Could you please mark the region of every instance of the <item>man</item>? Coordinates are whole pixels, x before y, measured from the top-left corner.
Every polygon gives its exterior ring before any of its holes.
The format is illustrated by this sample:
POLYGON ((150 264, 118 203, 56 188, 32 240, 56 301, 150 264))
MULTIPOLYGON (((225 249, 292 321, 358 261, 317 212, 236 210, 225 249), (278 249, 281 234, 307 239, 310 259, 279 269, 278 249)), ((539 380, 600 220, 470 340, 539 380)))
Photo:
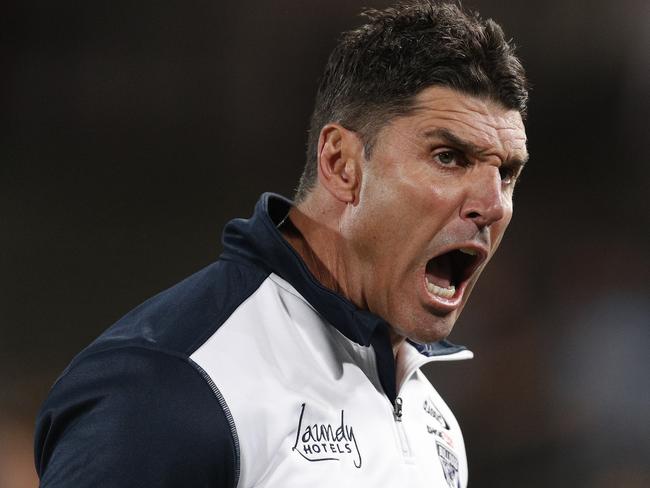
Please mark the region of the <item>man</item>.
POLYGON ((36 437, 36 462, 42 486, 260 487, 348 486, 353 487, 465 487, 468 477, 463 438, 453 414, 418 369, 426 362, 470 358, 471 352, 445 341, 484 266, 496 250, 512 215, 512 192, 527 155, 522 117, 526 108, 526 81, 520 64, 496 24, 462 12, 459 7, 422 0, 368 13, 369 23, 345 34, 330 57, 319 89, 312 119, 307 162, 294 203, 273 194, 263 194, 251 219, 231 221, 224 230, 224 252, 217 262, 131 311, 74 359, 53 388, 39 416, 36 437))

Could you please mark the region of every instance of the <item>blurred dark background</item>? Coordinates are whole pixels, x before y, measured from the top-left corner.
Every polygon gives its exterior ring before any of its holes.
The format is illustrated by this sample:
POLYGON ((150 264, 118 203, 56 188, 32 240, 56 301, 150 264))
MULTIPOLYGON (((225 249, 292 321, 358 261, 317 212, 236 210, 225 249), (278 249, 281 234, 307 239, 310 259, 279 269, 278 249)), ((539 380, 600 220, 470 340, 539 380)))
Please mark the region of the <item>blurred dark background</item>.
MULTIPOLYGON (((76 352, 129 309, 217 258, 222 225, 232 217, 249 215, 260 192, 271 190, 291 196, 302 167, 307 125, 319 73, 340 31, 358 25, 361 6, 385 7, 389 1, 347 0, 56 2, 23 0, 6 3, 0 21, 0 240, 0 487, 35 486, 31 455, 33 419, 51 384, 76 352)), ((499 21, 515 42, 534 86, 527 125, 531 158, 516 196, 516 212, 510 231, 450 338, 474 350, 474 361, 427 367, 426 372, 454 410, 465 432, 472 487, 650 487, 649 305, 649 156, 650 7, 644 0, 545 1, 541 2, 475 0, 464 3, 499 21)))

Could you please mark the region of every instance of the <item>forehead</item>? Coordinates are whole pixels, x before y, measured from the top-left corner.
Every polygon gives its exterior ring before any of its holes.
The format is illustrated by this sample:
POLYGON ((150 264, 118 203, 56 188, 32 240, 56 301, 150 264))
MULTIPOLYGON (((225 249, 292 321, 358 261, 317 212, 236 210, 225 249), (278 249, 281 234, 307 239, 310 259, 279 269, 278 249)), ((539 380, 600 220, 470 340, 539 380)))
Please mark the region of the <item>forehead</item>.
POLYGON ((416 96, 414 102, 414 110, 407 115, 394 120, 390 125, 400 133, 410 138, 425 139, 431 134, 440 129, 446 130, 469 142, 482 153, 499 155, 502 159, 515 158, 526 160, 528 156, 526 146, 526 135, 522 118, 518 111, 505 108, 499 103, 492 100, 463 93, 444 87, 433 86, 425 89, 416 96))

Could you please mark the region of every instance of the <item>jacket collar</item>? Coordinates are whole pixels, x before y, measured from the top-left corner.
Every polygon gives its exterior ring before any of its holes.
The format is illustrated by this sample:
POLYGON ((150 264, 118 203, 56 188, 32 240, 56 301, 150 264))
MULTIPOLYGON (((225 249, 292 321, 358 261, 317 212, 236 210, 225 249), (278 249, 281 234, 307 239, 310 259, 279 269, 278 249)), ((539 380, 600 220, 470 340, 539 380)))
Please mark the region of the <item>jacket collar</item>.
MULTIPOLYGON (((256 204, 254 213, 250 219, 236 219, 229 222, 224 229, 223 236, 224 252, 222 257, 252 263, 271 273, 275 273, 287 281, 330 323, 349 339, 363 346, 375 345, 378 335, 386 337, 390 325, 384 320, 371 312, 359 309, 347 299, 321 285, 313 276, 297 253, 283 237, 277 228, 287 215, 293 203, 284 197, 271 193, 264 193, 256 204)), ((410 343, 425 357, 449 356, 448 360, 457 355, 459 360, 468 358, 466 348, 444 340, 429 344, 410 343)))

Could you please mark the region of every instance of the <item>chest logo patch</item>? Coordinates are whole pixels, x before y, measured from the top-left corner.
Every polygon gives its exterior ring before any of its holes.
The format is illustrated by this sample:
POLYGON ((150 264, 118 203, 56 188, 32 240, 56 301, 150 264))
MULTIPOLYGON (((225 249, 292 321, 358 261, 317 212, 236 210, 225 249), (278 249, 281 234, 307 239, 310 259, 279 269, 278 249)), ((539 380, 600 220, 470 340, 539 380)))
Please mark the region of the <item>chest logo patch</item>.
POLYGON ((456 455, 441 443, 437 442, 437 452, 442 466, 445 479, 450 488, 460 488, 459 469, 459 463, 456 455))
POLYGON ((354 432, 353 427, 345 422, 344 409, 340 413, 340 418, 334 423, 310 423, 306 418, 306 404, 303 403, 300 411, 295 442, 291 450, 298 452, 305 459, 311 462, 350 460, 357 469, 362 467, 362 458, 354 432))

